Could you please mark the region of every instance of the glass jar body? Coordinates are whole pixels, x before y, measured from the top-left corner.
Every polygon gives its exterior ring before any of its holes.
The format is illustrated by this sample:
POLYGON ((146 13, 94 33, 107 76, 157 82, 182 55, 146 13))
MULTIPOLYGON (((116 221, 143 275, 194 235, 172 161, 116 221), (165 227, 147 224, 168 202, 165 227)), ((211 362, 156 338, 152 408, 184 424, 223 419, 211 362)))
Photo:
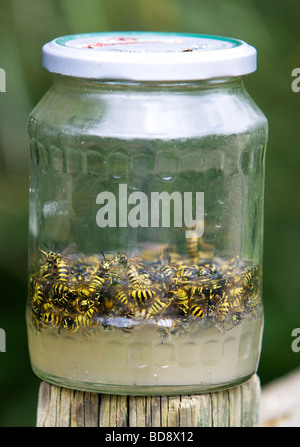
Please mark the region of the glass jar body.
POLYGON ((164 83, 95 82, 58 76, 54 84, 31 114, 29 121, 31 158, 29 244, 29 295, 27 310, 29 349, 33 369, 42 379, 64 386, 93 391, 127 394, 164 394, 205 392, 235 385, 249 378, 258 369, 263 323, 263 311, 261 295, 263 224, 264 158, 267 136, 267 120, 245 91, 242 78, 204 82, 164 83))

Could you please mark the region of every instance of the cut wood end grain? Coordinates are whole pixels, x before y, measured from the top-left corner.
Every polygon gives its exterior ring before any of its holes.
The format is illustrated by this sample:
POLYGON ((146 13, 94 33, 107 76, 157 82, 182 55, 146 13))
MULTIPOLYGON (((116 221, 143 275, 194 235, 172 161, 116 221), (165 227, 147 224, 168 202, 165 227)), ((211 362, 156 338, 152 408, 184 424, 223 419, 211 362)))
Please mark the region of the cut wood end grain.
POLYGON ((38 427, 155 427, 252 427, 258 424, 259 405, 261 393, 259 377, 255 374, 250 380, 238 386, 225 391, 196 395, 164 396, 126 396, 94 393, 65 389, 45 382, 41 383, 39 392, 37 418, 38 427))

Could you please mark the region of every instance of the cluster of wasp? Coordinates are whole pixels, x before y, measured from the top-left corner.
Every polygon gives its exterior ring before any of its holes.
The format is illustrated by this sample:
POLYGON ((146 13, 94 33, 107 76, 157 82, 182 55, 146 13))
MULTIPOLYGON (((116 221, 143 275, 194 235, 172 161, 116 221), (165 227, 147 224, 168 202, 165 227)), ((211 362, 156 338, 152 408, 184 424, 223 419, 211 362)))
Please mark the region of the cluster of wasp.
POLYGON ((37 330, 47 327, 58 327, 58 332, 65 331, 71 333, 88 327, 119 328, 125 331, 130 330, 137 324, 144 322, 155 325, 164 330, 170 332, 180 325, 185 328, 194 322, 210 320, 220 328, 227 320, 232 325, 238 324, 245 315, 254 315, 259 297, 260 267, 246 266, 237 257, 229 261, 199 258, 196 263, 193 258, 181 257, 177 253, 169 254, 167 262, 159 257, 156 261, 147 262, 140 256, 129 257, 123 251, 109 256, 102 253, 90 256, 76 255, 65 256, 55 251, 46 251, 40 250, 42 259, 38 275, 32 276, 30 282, 30 300, 32 321, 37 330))

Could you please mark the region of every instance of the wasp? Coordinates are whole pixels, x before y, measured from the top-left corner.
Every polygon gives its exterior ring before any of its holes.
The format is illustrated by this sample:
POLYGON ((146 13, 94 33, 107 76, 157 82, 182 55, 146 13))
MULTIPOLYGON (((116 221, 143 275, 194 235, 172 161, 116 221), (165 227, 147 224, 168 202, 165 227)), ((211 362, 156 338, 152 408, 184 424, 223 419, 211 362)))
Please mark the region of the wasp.
POLYGON ((108 295, 105 295, 102 300, 102 304, 106 312, 110 312, 113 309, 114 305, 114 301, 112 297, 108 295))
POLYGON ((74 287, 74 293, 80 297, 89 299, 94 296, 97 292, 97 288, 93 285, 87 284, 80 284, 74 287))
POLYGON ((101 253, 103 257, 103 261, 101 261, 100 265, 100 269, 104 271, 108 271, 110 269, 111 265, 110 261, 107 259, 106 258, 104 253, 103 252, 99 252, 101 253))
POLYGON ((59 313, 55 312, 41 312, 39 319, 39 320, 43 326, 58 327, 60 324, 60 318, 59 313))
POLYGON ((159 271, 157 276, 158 278, 159 279, 166 282, 166 281, 170 281, 172 279, 176 272, 176 268, 169 265, 164 265, 166 266, 161 267, 159 271))
POLYGON ((42 285, 36 280, 33 280, 33 294, 32 299, 35 304, 39 305, 43 303, 45 299, 44 289, 42 285))
POLYGON ((202 307, 196 300, 194 301, 192 300, 190 304, 190 306, 189 311, 192 316, 199 318, 204 318, 204 312, 202 307))
POLYGON ((253 296, 252 301, 252 307, 255 308, 257 307, 255 306, 257 306, 260 299, 260 295, 259 293, 255 293, 253 296))
POLYGON ((105 285, 110 285, 112 282, 112 278, 108 276, 102 276, 98 274, 94 274, 91 278, 90 285, 94 286, 95 287, 101 288, 105 285))
POLYGON ((197 258, 198 256, 198 250, 199 240, 198 236, 195 235, 194 237, 186 239, 186 250, 188 254, 191 258, 197 258))
POLYGON ((94 300, 88 299, 90 298, 79 297, 75 299, 73 303, 73 306, 76 311, 80 313, 85 313, 91 308, 94 306, 94 300))
POLYGON ((226 296, 225 296, 216 304, 215 308, 215 312, 220 322, 223 322, 226 318, 228 314, 229 310, 229 304, 228 300, 226 296))
MULTIPOLYGON (((217 312, 218 306, 225 298, 225 292, 221 284, 217 281, 209 281, 205 286, 201 287, 201 292, 203 299, 204 302, 207 308, 207 316, 212 315, 212 314, 217 312)), ((222 313, 221 311, 220 309, 220 313, 222 313)))
POLYGON ((171 300, 169 299, 162 299, 158 297, 156 297, 152 303, 148 306, 146 313, 146 318, 152 317, 156 315, 162 316, 164 313, 171 303, 171 300))
POLYGON ((178 288, 173 292, 173 301, 174 303, 185 317, 188 314, 189 310, 189 295, 187 291, 183 288, 178 288))
POLYGON ((79 315, 76 317, 76 321, 78 325, 78 326, 87 327, 94 327, 98 324, 97 323, 94 319, 90 318, 85 315, 79 315))
POLYGON ((31 319, 33 324, 37 330, 39 330, 41 317, 42 309, 41 311, 41 306, 36 304, 33 304, 31 308, 31 319))
POLYGON ((208 262, 201 265, 198 269, 198 275, 201 276, 205 276, 209 275, 213 277, 218 276, 222 273, 221 272, 220 265, 217 263, 208 262))
POLYGON ((76 317, 66 316, 64 316, 61 321, 59 331, 59 333, 61 329, 68 330, 66 331, 70 333, 72 332, 76 332, 79 328, 78 322, 76 317))
POLYGON ((241 320, 242 318, 242 314, 241 312, 237 312, 233 314, 232 317, 232 322, 234 326, 238 324, 241 320))
POLYGON ((256 287, 258 282, 257 279, 259 270, 258 267, 255 267, 246 272, 247 273, 243 276, 242 283, 243 285, 249 292, 251 294, 253 293, 256 287))
POLYGON ((69 265, 66 259, 58 255, 55 261, 55 265, 57 269, 57 277, 58 281, 67 282, 69 278, 69 276, 70 270, 69 265))
MULTIPOLYGON (((168 337, 172 331, 173 332, 178 326, 178 322, 173 318, 161 317, 163 318, 158 318, 155 323, 155 325, 159 331, 163 338, 168 337)), ((164 342, 164 340, 162 340, 162 345, 164 342)))
POLYGON ((45 251, 41 249, 39 249, 42 254, 44 255, 45 259, 45 263, 41 266, 40 271, 40 276, 44 278, 50 279, 53 277, 56 257, 57 257, 57 253, 54 251, 45 251))
POLYGON ((121 290, 116 293, 115 298, 116 303, 121 306, 125 306, 129 304, 129 297, 127 293, 126 293, 122 290, 121 290))
POLYGON ((244 292, 244 288, 242 287, 240 287, 236 286, 238 287, 233 287, 229 292, 228 296, 229 302, 229 306, 231 310, 239 309, 243 303, 244 292))
POLYGON ((137 312, 139 308, 138 304, 128 291, 125 292, 124 290, 118 290, 115 296, 115 301, 116 305, 120 310, 121 308, 121 312, 122 316, 125 312, 128 317, 133 317, 137 312))
MULTIPOLYGON (((188 254, 191 258, 195 258, 202 257, 202 256, 204 252, 212 256, 214 252, 215 248, 215 246, 211 244, 204 242, 203 237, 199 237, 196 231, 193 233, 191 238, 186 238, 186 250, 188 254), (201 250, 203 251, 199 251, 199 248, 203 249, 201 250)), ((195 226, 194 226, 193 230, 195 230, 195 226)))
POLYGON ((254 316, 260 299, 260 294, 261 293, 257 292, 253 294, 252 295, 245 303, 245 307, 246 311, 252 314, 252 316, 254 316))
POLYGON ((55 283, 52 288, 52 298, 55 305, 62 306, 67 306, 69 303, 75 296, 74 290, 70 288, 63 282, 59 283, 55 283))
POLYGON ((91 305, 90 305, 84 313, 84 316, 87 318, 92 319, 98 312, 98 311, 97 307, 93 304, 91 305))
POLYGON ((67 316, 63 317, 60 324, 60 328, 64 329, 68 332, 70 333, 74 333, 80 328, 96 327, 96 323, 93 319, 89 318, 84 315, 79 315, 77 316, 67 316))
POLYGON ((33 304, 31 307, 31 313, 34 318, 37 319, 40 317, 41 311, 41 306, 36 304, 33 304))
POLYGON ((45 262, 48 263, 50 264, 48 265, 53 265, 55 261, 57 256, 58 256, 58 253, 53 250, 51 250, 45 251, 40 248, 39 247, 39 251, 45 256, 45 262))
POLYGON ((57 309, 55 305, 52 300, 45 302, 41 305, 40 310, 41 308, 41 314, 46 313, 50 313, 57 312, 57 309))
POLYGON ((151 280, 149 274, 145 273, 139 273, 139 272, 138 268, 134 265, 132 265, 127 268, 127 275, 130 282, 134 287, 139 288, 146 287, 150 285, 151 285, 151 280))
POLYGON ((81 283, 85 281, 86 280, 86 276, 80 272, 73 272, 69 279, 71 283, 81 283))
POLYGON ((128 258, 126 254, 125 253, 120 251, 121 252, 118 252, 116 256, 110 261, 110 268, 112 268, 117 265, 124 267, 126 267, 128 262, 128 258))
POLYGON ((153 290, 149 288, 139 288, 131 290, 130 295, 131 297, 135 299, 139 306, 142 307, 149 301, 156 298, 157 294, 156 290, 153 290))
POLYGON ((197 267, 193 266, 189 266, 183 265, 182 266, 178 268, 175 274, 175 278, 174 278, 176 283, 183 283, 181 284, 187 283, 194 280, 197 274, 197 267))
POLYGON ((207 283, 205 285, 202 289, 202 293, 205 298, 206 302, 208 306, 208 311, 210 312, 214 310, 216 304, 221 302, 225 297, 225 292, 228 281, 227 280, 222 278, 221 280, 214 280, 210 281, 207 283))
POLYGON ((204 318, 205 298, 202 292, 202 288, 195 286, 197 287, 192 287, 190 292, 190 296, 189 313, 193 316, 199 318, 204 318))
POLYGON ((155 324, 157 327, 171 330, 172 328, 176 327, 177 324, 175 319, 173 318, 161 317, 163 318, 158 318, 155 323, 155 324))
POLYGON ((114 289, 109 287, 103 287, 102 291, 97 291, 94 297, 95 302, 96 306, 104 312, 110 312, 115 306, 115 296, 114 289))

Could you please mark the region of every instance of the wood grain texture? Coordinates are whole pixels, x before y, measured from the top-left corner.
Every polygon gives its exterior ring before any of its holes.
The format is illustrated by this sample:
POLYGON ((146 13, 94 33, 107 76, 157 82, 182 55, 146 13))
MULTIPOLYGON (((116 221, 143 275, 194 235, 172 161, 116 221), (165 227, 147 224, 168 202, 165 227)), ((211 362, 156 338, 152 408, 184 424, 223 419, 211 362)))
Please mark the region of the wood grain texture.
POLYGON ((259 406, 261 393, 259 377, 255 374, 250 380, 239 386, 223 391, 198 395, 164 396, 128 396, 92 393, 62 388, 45 382, 40 383, 36 427, 252 427, 258 425, 259 406))

